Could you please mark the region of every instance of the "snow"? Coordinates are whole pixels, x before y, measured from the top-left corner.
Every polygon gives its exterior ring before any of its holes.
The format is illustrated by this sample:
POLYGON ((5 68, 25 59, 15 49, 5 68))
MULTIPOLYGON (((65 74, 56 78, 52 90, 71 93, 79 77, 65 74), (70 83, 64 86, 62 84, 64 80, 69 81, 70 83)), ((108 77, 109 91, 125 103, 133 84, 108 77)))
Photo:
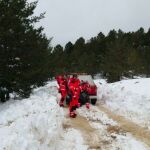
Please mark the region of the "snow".
POLYGON ((119 145, 122 145, 123 149, 124 150, 147 150, 147 148, 138 141, 135 139, 134 139, 130 134, 126 136, 118 135, 117 134, 117 139, 116 140, 118 141, 119 145))
POLYGON ((63 140, 59 142, 59 144, 57 148, 59 150, 87 150, 88 148, 88 146, 86 145, 84 145, 84 141, 80 132, 77 130, 71 128, 67 130, 64 132, 64 138, 63 140))
POLYGON ((60 136, 63 130, 62 127, 62 122, 64 117, 63 114, 63 110, 57 105, 56 101, 56 97, 50 94, 49 90, 45 87, 41 87, 41 88, 35 90, 29 99, 25 99, 21 101, 13 101, 15 102, 10 101, 5 104, 1 105, 2 108, 0 112, 1 113, 0 118, 0 140, 1 142, 0 149, 9 149, 18 150, 23 149, 21 150, 30 149, 34 150, 41 149, 49 149, 49 145, 51 145, 51 147, 55 147, 57 142, 57 140, 60 136))
POLYGON ((82 137, 78 131, 71 129, 67 131, 64 131, 63 126, 64 117, 64 113, 63 109, 58 106, 57 100, 60 96, 57 91, 57 86, 56 82, 49 82, 46 86, 35 89, 30 97, 31 98, 20 100, 22 101, 16 100, 17 101, 12 100, 0 105, 0 143, 0 150, 4 149, 17 150, 38 150, 36 149, 43 150, 58 150, 62 149, 60 145, 64 146, 64 144, 67 149, 71 149, 68 147, 73 147, 73 149, 79 149, 83 150, 86 148, 83 142, 82 137))
POLYGON ((109 125, 109 124, 113 125, 117 125, 117 122, 113 121, 113 120, 108 118, 108 117, 105 113, 101 111, 96 107, 91 105, 90 108, 91 109, 86 109, 85 106, 80 109, 77 110, 81 116, 85 116, 84 117, 88 119, 86 120, 94 121, 98 121, 103 122, 103 125, 109 125))
POLYGON ((101 148, 102 149, 117 150, 115 149, 128 150, 138 150, 136 149, 143 150, 148 150, 148 147, 141 142, 134 138, 130 133, 126 133, 126 132, 121 130, 119 131, 115 130, 118 132, 116 133, 109 133, 107 129, 110 127, 115 127, 119 128, 120 127, 118 123, 109 118, 108 117, 105 113, 101 111, 95 106, 91 106, 91 108, 90 109, 86 109, 85 107, 78 109, 78 113, 82 116, 86 117, 86 119, 90 121, 90 125, 94 128, 95 128, 97 133, 102 140, 102 141, 99 142, 99 144, 101 148))
POLYGON ((98 87, 98 96, 99 100, 107 105, 111 110, 120 115, 122 115, 136 123, 140 124, 142 126, 150 129, 150 104, 150 78, 142 78, 140 79, 124 80, 122 81, 110 84, 105 83, 101 84, 99 84, 100 80, 96 80, 96 83, 98 87))
MULTIPOLYGON (((38 88, 34 89, 30 97, 31 98, 20 100, 11 100, 3 104, 0 104, 0 150, 38 150, 67 150, 65 149, 74 150, 85 150, 89 149, 89 145, 85 141, 82 131, 71 127, 64 127, 65 120, 71 119, 65 114, 68 113, 68 109, 64 109, 59 107, 58 102, 60 98, 60 94, 58 92, 58 84, 54 81, 50 81, 43 87, 38 88)), ((110 109, 117 114, 121 115, 140 125, 148 128, 150 124, 150 79, 148 78, 142 78, 138 79, 130 80, 125 80, 115 83, 109 84, 104 80, 97 79, 95 82, 98 88, 98 95, 99 103, 106 105, 110 109)), ((78 116, 81 116, 88 120, 89 125, 93 128, 93 133, 89 133, 89 135, 93 135, 96 141, 97 146, 105 150, 114 150, 118 149, 125 150, 148 150, 148 147, 141 142, 136 139, 131 134, 120 129, 120 124, 107 116, 107 114, 101 110, 98 106, 90 106, 90 109, 88 109, 84 106, 77 110, 78 116), (109 132, 109 127, 114 127, 115 129, 113 133, 109 132), (119 131, 117 130, 119 127, 119 131)), ((11 96, 13 99, 13 94, 11 96)))

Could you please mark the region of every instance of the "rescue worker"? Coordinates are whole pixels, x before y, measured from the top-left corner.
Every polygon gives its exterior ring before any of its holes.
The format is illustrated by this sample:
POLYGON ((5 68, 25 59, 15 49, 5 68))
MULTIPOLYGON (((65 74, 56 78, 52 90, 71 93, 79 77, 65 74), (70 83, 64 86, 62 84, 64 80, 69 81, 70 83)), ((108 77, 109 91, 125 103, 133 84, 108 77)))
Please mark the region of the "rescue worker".
POLYGON ((80 107, 79 106, 79 102, 80 92, 80 88, 77 86, 75 86, 75 83, 71 89, 72 97, 72 98, 69 105, 69 109, 70 117, 76 117, 77 113, 76 115, 76 108, 80 107))
POLYGON ((80 90, 79 87, 76 87, 72 89, 72 98, 70 103, 69 108, 70 117, 76 117, 77 113, 76 115, 76 110, 78 107, 78 102, 80 94, 80 90))
POLYGON ((58 83, 59 87, 59 89, 58 89, 61 94, 61 98, 59 103, 60 107, 64 107, 64 101, 67 95, 67 87, 66 83, 67 85, 65 78, 62 76, 58 76, 60 77, 56 77, 58 78, 56 79, 58 83))
POLYGON ((80 79, 79 81, 77 74, 73 74, 73 76, 72 77, 68 79, 68 85, 69 87, 72 82, 73 84, 74 82, 75 86, 79 86, 80 82, 80 79))
POLYGON ((74 116, 75 118, 77 114, 76 113, 76 108, 80 107, 79 106, 80 89, 79 86, 80 81, 77 77, 77 75, 73 75, 73 76, 74 77, 70 78, 69 87, 70 92, 72 96, 71 99, 69 106, 69 111, 70 117, 74 118, 74 116))
POLYGON ((61 75, 57 76, 56 75, 56 80, 59 86, 61 80, 63 79, 63 76, 61 75))
POLYGON ((71 77, 68 75, 66 75, 66 82, 67 86, 66 84, 67 88, 67 94, 66 99, 66 103, 68 106, 72 98, 72 96, 71 92, 69 88, 69 85, 71 77))
POLYGON ((80 81, 78 78, 78 77, 75 73, 72 77, 68 77, 68 85, 67 83, 68 87, 68 94, 70 98, 70 102, 71 101, 73 93, 72 90, 74 87, 79 87, 80 81))

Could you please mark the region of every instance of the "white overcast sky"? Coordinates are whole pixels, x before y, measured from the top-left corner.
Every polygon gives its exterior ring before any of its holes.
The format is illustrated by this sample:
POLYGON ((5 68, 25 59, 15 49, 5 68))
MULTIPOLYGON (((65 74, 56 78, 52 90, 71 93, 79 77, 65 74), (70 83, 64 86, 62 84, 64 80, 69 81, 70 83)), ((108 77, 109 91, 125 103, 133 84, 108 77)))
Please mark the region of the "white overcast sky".
MULTIPOLYGON (((134 31, 142 27, 147 31, 150 26, 150 0, 39 0, 38 5, 35 11, 36 16, 37 15, 42 12, 46 11, 45 19, 41 20, 38 24, 43 26, 45 29, 44 31, 48 37, 53 37, 52 45, 60 44, 64 46, 68 41, 75 42, 77 38, 83 36, 87 40, 93 36, 96 36, 101 30, 105 35, 112 29, 118 30, 119 28, 126 32, 129 31, 134 31)), ((34 1, 30 0, 28 1, 34 1)))

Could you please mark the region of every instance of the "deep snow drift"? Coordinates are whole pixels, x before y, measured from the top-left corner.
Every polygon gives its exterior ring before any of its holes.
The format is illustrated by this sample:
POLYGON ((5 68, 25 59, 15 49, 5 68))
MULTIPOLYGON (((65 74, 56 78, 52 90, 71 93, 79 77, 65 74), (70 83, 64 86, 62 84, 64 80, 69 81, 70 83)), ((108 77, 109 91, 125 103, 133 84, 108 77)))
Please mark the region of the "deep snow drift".
POLYGON ((98 80, 95 81, 98 87, 98 95, 99 99, 101 102, 106 104, 109 108, 115 112, 120 115, 122 115, 131 120, 141 125, 142 126, 150 129, 150 78, 146 78, 142 79, 143 78, 139 79, 125 80, 122 81, 110 84, 108 84, 105 82, 102 84, 99 83, 102 81, 98 80))
POLYGON ((52 95, 50 95, 50 91, 46 86, 34 90, 33 93, 29 99, 25 99, 20 101, 15 101, 11 100, 4 104, 0 105, 0 108, 2 108, 0 112, 0 145, 0 149, 25 150, 28 149, 36 150, 39 149, 49 149, 49 144, 53 148, 55 148, 56 144, 58 138, 62 132, 62 127, 63 113, 62 109, 59 108, 56 102, 56 97, 52 95))
POLYGON ((69 149, 70 147, 74 149, 85 149, 85 146, 82 144, 83 140, 81 134, 77 131, 72 129, 64 131, 63 129, 64 113, 63 109, 58 106, 57 101, 59 95, 57 91, 56 82, 51 82, 43 87, 34 90, 30 98, 18 101, 11 100, 4 104, 0 104, 0 150, 8 149, 9 150, 52 150, 69 149))
MULTIPOLYGON (((19 101, 11 100, 3 104, 0 104, 0 150, 8 149, 9 150, 61 150, 85 150, 89 149, 89 145, 87 145, 81 131, 77 129, 70 127, 66 128, 64 127, 66 119, 70 119, 67 114, 68 112, 64 111, 65 109, 60 108, 57 102, 60 98, 60 94, 58 93, 57 86, 56 82, 49 82, 46 86, 35 89, 30 97, 30 98, 19 101)), ((112 84, 108 84, 103 80, 95 80, 98 87, 98 97, 99 101, 108 107, 114 112, 124 116, 133 121, 146 127, 150 126, 150 88, 150 79, 138 79, 134 80, 129 80, 118 82, 112 84)), ((143 150, 149 149, 141 142, 137 140, 129 133, 121 132, 117 134, 110 134, 107 129, 112 126, 119 126, 119 124, 110 118, 102 111, 96 106, 92 106, 88 111, 84 106, 78 110, 78 117, 81 116, 88 120, 88 122, 96 133, 94 134, 97 139, 98 136, 97 143, 103 150, 114 150, 118 149, 127 150, 134 150, 138 149, 143 150)), ((90 140, 94 140, 91 137, 90 140)))

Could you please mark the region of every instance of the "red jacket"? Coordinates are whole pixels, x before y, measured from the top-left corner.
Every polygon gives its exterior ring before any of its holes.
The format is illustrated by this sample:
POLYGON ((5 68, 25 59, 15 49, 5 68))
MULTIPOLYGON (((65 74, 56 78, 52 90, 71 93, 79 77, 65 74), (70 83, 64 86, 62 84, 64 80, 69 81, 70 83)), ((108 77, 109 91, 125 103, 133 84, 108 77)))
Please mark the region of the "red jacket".
POLYGON ((89 92, 90 86, 88 82, 84 82, 80 84, 81 93, 83 91, 89 92))
POLYGON ((79 99, 80 95, 80 88, 79 87, 76 87, 72 88, 72 92, 71 90, 73 98, 78 99, 79 99))
POLYGON ((60 76, 56 76, 56 80, 58 84, 58 86, 63 79, 63 76, 59 75, 60 76))
POLYGON ((67 93, 67 88, 66 81, 64 78, 58 80, 59 82, 59 92, 61 93, 62 97, 66 97, 67 93))
POLYGON ((69 89, 71 86, 78 87, 79 87, 80 81, 78 78, 73 78, 73 77, 69 79, 68 81, 68 85, 69 89))

